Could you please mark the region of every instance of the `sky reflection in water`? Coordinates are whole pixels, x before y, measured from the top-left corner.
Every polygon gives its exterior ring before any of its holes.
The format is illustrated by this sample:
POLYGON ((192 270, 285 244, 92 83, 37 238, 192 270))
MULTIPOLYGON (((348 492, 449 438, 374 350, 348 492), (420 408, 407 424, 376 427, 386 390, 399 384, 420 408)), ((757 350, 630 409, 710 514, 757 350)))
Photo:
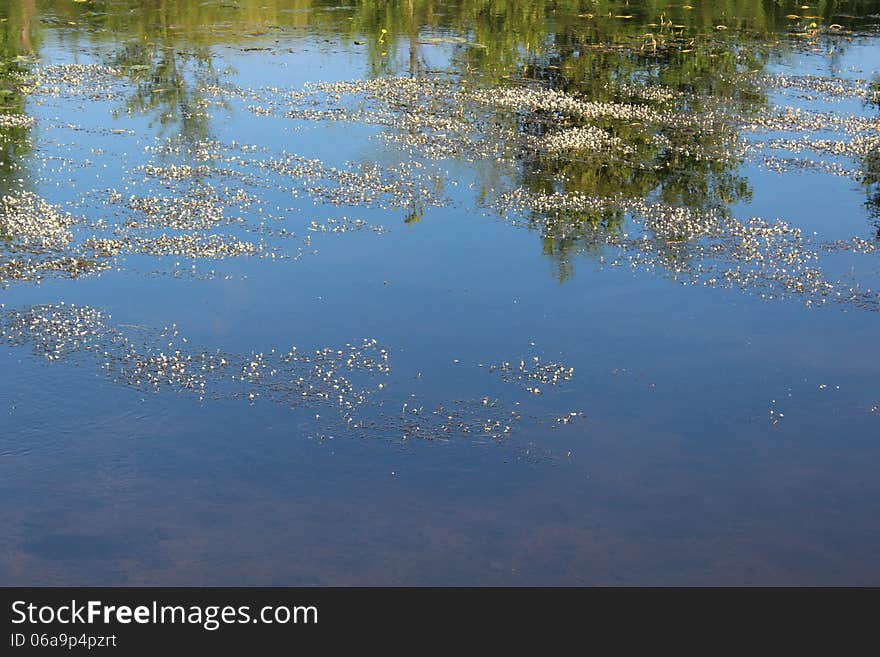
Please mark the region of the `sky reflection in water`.
POLYGON ((878 2, 820 3, 808 11, 788 2, 503 2, 358 2, 339 9, 326 2, 270 1, 143 3, 115 0, 98 3, 9 2, 0 9, 0 238, 0 414, 0 492, 4 498, 0 583, 9 584, 726 584, 876 583, 878 576, 878 346, 878 14, 878 2))

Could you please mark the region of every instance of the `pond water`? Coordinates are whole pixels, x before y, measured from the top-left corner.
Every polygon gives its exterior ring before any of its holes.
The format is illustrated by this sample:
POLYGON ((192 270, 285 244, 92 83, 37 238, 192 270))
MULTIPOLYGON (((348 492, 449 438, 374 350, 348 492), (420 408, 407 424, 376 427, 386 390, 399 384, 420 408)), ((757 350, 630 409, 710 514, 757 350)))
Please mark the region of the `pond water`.
POLYGON ((880 2, 517 0, 256 1, 8 0, 0 3, 0 446, 0 584, 163 585, 553 584, 880 584, 880 129, 880 2))

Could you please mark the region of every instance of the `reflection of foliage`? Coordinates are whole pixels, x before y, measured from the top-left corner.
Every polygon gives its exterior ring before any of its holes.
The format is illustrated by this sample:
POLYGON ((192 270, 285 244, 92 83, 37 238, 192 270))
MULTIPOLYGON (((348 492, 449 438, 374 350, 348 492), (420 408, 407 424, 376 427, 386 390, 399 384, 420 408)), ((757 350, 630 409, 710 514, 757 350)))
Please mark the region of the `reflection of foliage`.
MULTIPOLYGON (((34 46, 31 40, 31 26, 33 14, 33 2, 26 2, 16 3, 3 3, 0 7, 0 66, 0 114, 19 116, 25 115, 25 88, 24 77, 27 71, 25 65, 34 46)), ((30 150, 29 128, 25 126, 0 128, 0 188, 4 193, 8 190, 13 179, 20 176, 16 166, 23 155, 30 150)))
POLYGON ((137 85, 135 94, 128 101, 128 111, 154 114, 162 126, 174 126, 183 138, 191 142, 207 138, 210 130, 208 114, 203 111, 204 100, 199 89, 216 83, 219 77, 214 68, 210 45, 218 39, 212 33, 213 25, 229 19, 233 5, 229 3, 156 2, 145 5, 127 0, 112 0, 106 4, 107 11, 95 12, 83 8, 80 17, 95 34, 97 39, 110 38, 115 43, 122 43, 112 56, 111 65, 125 71, 137 85))
MULTIPOLYGON (((118 46, 112 62, 136 82, 136 92, 128 99, 128 110, 152 113, 163 126, 174 126, 187 141, 205 140, 211 127, 198 89, 217 82, 212 50, 215 45, 267 44, 266 38, 304 27, 332 42, 362 42, 369 75, 424 74, 438 55, 450 58, 453 72, 479 85, 527 84, 564 91, 594 101, 634 101, 623 93, 626 88, 670 90, 669 110, 700 115, 720 105, 743 116, 766 110, 768 100, 760 88, 744 82, 739 73, 760 70, 791 47, 846 46, 835 30, 868 29, 871 14, 880 13, 879 0, 853 0, 847 3, 819 1, 804 18, 800 0, 693 0, 689 3, 646 0, 357 0, 342 8, 336 0, 105 0, 98 2, 21 1, 0 3, 0 54, 0 88, 14 92, 0 98, 7 112, 24 112, 24 101, 13 82, 17 68, 14 57, 31 51, 31 36, 38 42, 40 23, 30 24, 35 5, 46 22, 118 46)), ((600 197, 644 198, 653 195, 667 204, 719 209, 749 198, 750 191, 735 158, 692 157, 687 152, 692 145, 710 154, 728 151, 737 135, 721 130, 700 132, 669 126, 647 128, 616 120, 600 124, 634 152, 624 164, 592 152, 565 156, 528 156, 518 162, 518 184, 535 191, 576 191, 600 197)), ((553 217, 553 231, 542 225, 545 252, 563 263, 574 249, 585 249, 603 231, 617 229, 619 218, 553 217)), ((555 126, 553 115, 510 113, 497 119, 523 133, 539 136, 555 126)), ((880 217, 880 163, 874 154, 862 163, 873 210, 880 217)), ((18 135, 0 147, 0 167, 7 171, 27 141, 18 135)), ((416 210, 407 221, 414 222, 421 216, 416 210)), ((659 101, 634 99, 647 105, 659 101)))
MULTIPOLYGON (((740 72, 759 70, 785 50, 778 44, 780 34, 788 34, 791 47, 816 46, 821 38, 833 39, 828 26, 841 23, 845 30, 864 28, 866 18, 880 6, 876 0, 855 0, 846 7, 849 17, 839 16, 839 3, 820 2, 807 21, 796 0, 716 0, 677 4, 659 0, 449 0, 360 0, 341 10, 335 0, 187 0, 144 4, 136 0, 107 0, 102 12, 90 12, 75 3, 58 5, 59 19, 85 21, 99 34, 117 40, 121 35, 131 44, 118 52, 116 62, 139 83, 129 109, 158 112, 162 124, 174 122, 188 138, 203 139, 209 130, 195 90, 212 78, 210 46, 218 42, 241 42, 307 24, 311 32, 362 43, 370 75, 423 74, 436 54, 450 56, 453 70, 479 84, 532 84, 599 101, 634 101, 621 95, 621 89, 665 89, 675 94, 666 108, 679 113, 702 114, 720 105, 743 116, 765 110, 768 104, 763 89, 743 83, 740 72)), ((696 132, 671 126, 649 128, 609 120, 600 124, 634 151, 625 163, 583 151, 569 156, 527 156, 519 162, 518 184, 534 191, 580 192, 600 197, 657 198, 670 205, 722 209, 751 195, 735 158, 693 157, 691 146, 708 153, 727 153, 737 137, 731 130, 696 132)), ((574 250, 599 248, 601 231, 619 228, 620 218, 553 217, 553 227, 541 224, 544 251, 563 264, 574 250)), ((539 136, 554 128, 555 116, 512 112, 497 118, 521 133, 539 136)), ((413 224, 420 216, 416 211, 407 220, 413 224)))
POLYGON ((867 189, 868 197, 866 204, 874 220, 877 231, 878 238, 880 238, 880 153, 874 152, 864 157, 862 164, 863 174, 864 175, 863 182, 867 189))
MULTIPOLYGON (((764 94, 735 80, 739 72, 761 68, 767 56, 762 52, 763 42, 755 41, 755 48, 742 47, 736 54, 712 35, 687 37, 684 28, 666 38, 662 33, 665 25, 659 25, 647 51, 630 21, 590 21, 591 28, 583 32, 564 25, 561 32, 549 36, 550 48, 529 55, 523 75, 545 86, 599 101, 633 101, 621 95, 621 89, 663 89, 675 113, 697 113, 707 109, 704 104, 721 102, 745 115, 758 111, 768 103, 764 94)), ((523 162, 521 185, 534 192, 581 192, 597 197, 643 198, 653 194, 669 205, 722 209, 730 204, 747 199, 751 193, 745 179, 737 173, 738 163, 734 158, 697 157, 688 151, 725 153, 737 137, 731 130, 697 132, 672 125, 648 127, 610 119, 601 124, 633 151, 626 164, 596 153, 580 152, 574 157, 541 157, 523 162)), ((603 218, 586 219, 553 217, 554 230, 541 223, 544 252, 558 260, 561 279, 570 273, 570 253, 576 251, 598 252, 609 226, 619 229, 622 216, 610 223, 603 218)), ((554 123, 554 117, 532 114, 522 118, 521 131, 538 134, 554 123)), ((745 38, 740 45, 749 46, 745 38)))
POLYGON ((414 205, 411 211, 407 215, 403 221, 407 224, 415 224, 421 222, 424 215, 424 207, 420 205, 414 205))
MULTIPOLYGON (((867 189, 868 198, 866 202, 866 206, 874 220, 878 239, 880 239, 880 153, 875 151, 865 156, 862 161, 863 183, 867 189)), ((870 103, 880 108, 880 76, 878 76, 871 85, 872 93, 869 99, 870 103)))
MULTIPOLYGON (((592 73, 604 71, 601 54, 614 61, 621 52, 637 53, 641 56, 630 60, 629 73, 643 72, 677 59, 681 62, 675 69, 683 81, 690 80, 693 85, 726 84, 716 76, 701 78, 701 72, 717 70, 715 59, 740 59, 744 67, 756 51, 740 50, 744 40, 763 44, 761 57, 767 58, 776 48, 773 42, 781 32, 796 35, 795 43, 805 42, 803 34, 826 35, 826 27, 836 23, 855 30, 870 24, 869 16, 879 10, 877 0, 855 0, 846 6, 846 16, 842 16, 840 2, 821 2, 810 12, 815 18, 803 18, 798 0, 697 0, 683 4, 651 0, 455 0, 361 0, 354 3, 353 17, 343 12, 315 12, 312 21, 335 31, 341 29, 349 38, 362 37, 369 50, 370 66, 374 73, 410 70, 421 61, 425 34, 451 35, 459 39, 451 42, 459 70, 469 70, 495 81, 524 71, 534 56, 540 59, 559 53, 558 77, 579 83, 583 91, 592 84, 592 73)), ((324 0, 312 4, 314 10, 334 2, 324 0)))
MULTIPOLYGON (((744 81, 742 73, 759 70, 785 50, 771 45, 782 31, 796 30, 795 3, 754 1, 695 3, 691 8, 659 2, 631 3, 599 0, 591 3, 510 3, 494 17, 506 20, 528 13, 516 11, 527 6, 546 11, 530 24, 549 26, 546 34, 531 33, 526 48, 506 48, 506 52, 519 56, 521 77, 539 85, 599 101, 630 100, 618 96, 621 88, 669 90, 674 112, 700 115, 719 106, 745 117, 765 110, 769 103, 762 89, 744 81)), ((634 151, 635 166, 628 166, 601 154, 578 152, 574 158, 541 157, 524 160, 519 185, 537 192, 578 192, 600 197, 644 198, 653 195, 667 204, 721 210, 752 195, 735 157, 692 157, 687 151, 696 150, 720 155, 730 151, 738 135, 731 129, 695 132, 665 125, 654 135, 646 134, 644 127, 609 121, 602 125, 634 151)), ((552 217, 550 231, 546 221, 538 222, 546 254, 557 260, 560 278, 569 275, 571 251, 594 251, 606 226, 602 221, 552 217)), ((464 62, 495 82, 495 71, 510 73, 513 65, 500 59, 492 31, 475 29, 475 38, 489 47, 485 49, 464 48, 460 54, 464 62)), ((520 118, 520 131, 541 135, 554 121, 554 117, 531 114, 520 118)), ((844 21, 834 3, 820 3, 817 13, 824 26, 844 21)), ((669 258, 679 260, 686 252, 686 245, 670 245, 669 258)), ((877 2, 863 2, 859 8, 864 15, 877 8, 877 2)), ((825 34, 821 26, 810 23, 811 39, 825 34)), ((852 11, 851 27, 860 27, 859 11, 852 11)), ((529 33, 512 28, 507 35, 529 33)))
POLYGON ((556 266, 556 276, 561 283, 573 275, 572 259, 575 255, 584 253, 600 257, 605 249, 607 235, 623 233, 624 215, 620 210, 609 210, 599 213, 577 213, 557 211, 542 221, 535 220, 532 225, 540 230, 543 254, 553 260, 556 266))
POLYGON ((216 84, 219 78, 213 67, 213 61, 207 48, 194 52, 179 51, 175 44, 155 44, 129 43, 115 53, 113 65, 127 71, 137 84, 136 93, 128 100, 128 110, 142 113, 156 113, 162 126, 173 125, 177 126, 182 137, 191 142, 207 139, 210 130, 208 114, 204 110, 204 99, 199 90, 208 84, 216 84))

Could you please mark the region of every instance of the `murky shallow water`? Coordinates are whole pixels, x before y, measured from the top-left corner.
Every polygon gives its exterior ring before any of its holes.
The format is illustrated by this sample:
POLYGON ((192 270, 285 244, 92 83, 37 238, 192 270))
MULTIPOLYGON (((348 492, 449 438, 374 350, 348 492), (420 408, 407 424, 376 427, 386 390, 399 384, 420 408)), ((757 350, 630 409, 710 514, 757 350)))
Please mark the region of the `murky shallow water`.
POLYGON ((686 584, 877 583, 880 572, 878 322, 880 2, 855 2, 804 9, 797 3, 644 3, 586 2, 436 3, 183 2, 149 6, 119 0, 81 3, 11 2, 2 5, 0 268, 0 488, 3 498, 0 579, 3 584, 686 584))

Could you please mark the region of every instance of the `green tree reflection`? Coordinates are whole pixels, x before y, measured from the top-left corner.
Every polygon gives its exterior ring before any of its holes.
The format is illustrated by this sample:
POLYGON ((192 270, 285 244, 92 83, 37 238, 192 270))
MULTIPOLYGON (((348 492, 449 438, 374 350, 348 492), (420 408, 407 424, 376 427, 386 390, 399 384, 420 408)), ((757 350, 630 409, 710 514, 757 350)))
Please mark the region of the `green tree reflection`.
MULTIPOLYGON (((874 223, 877 239, 880 239, 880 153, 876 150, 863 158, 862 165, 863 175, 863 184, 867 190, 867 197, 866 205, 874 223)), ((872 95, 869 102, 880 110, 880 75, 872 83, 872 95)))
MULTIPOLYGON (((482 85, 528 85, 561 90, 592 100, 625 100, 626 87, 671 89, 675 113, 703 114, 720 105, 745 117, 769 107, 765 91, 740 74, 760 71, 795 48, 842 50, 847 41, 830 37, 828 29, 874 31, 880 0, 819 0, 806 11, 801 0, 692 0, 688 3, 646 0, 355 0, 345 6, 334 0, 97 0, 58 3, 52 0, 24 0, 0 4, 0 35, 3 60, 0 76, 4 113, 25 112, 25 101, 15 81, 44 30, 57 26, 59 37, 113 44, 112 62, 137 84, 125 109, 153 116, 163 126, 194 142, 211 136, 211 124, 200 89, 223 79, 216 67, 218 47, 259 42, 260 46, 299 35, 338 43, 349 49, 356 40, 363 49, 367 76, 429 74, 439 50, 451 58, 451 73, 482 85)), ((516 163, 516 183, 534 191, 582 192, 591 196, 655 197, 669 204, 721 209, 750 198, 750 188, 737 158, 693 157, 687 151, 728 152, 738 135, 722 130, 699 132, 667 125, 659 142, 647 127, 612 120, 603 125, 635 152, 627 163, 581 152, 566 157, 529 154, 516 163)), ((562 280, 569 275, 574 251, 602 252, 603 235, 620 229, 624 217, 617 211, 592 215, 559 215, 535 224, 545 253, 555 260, 562 280)), ((514 114, 498 117, 522 133, 539 136, 553 126, 554 116, 514 114)), ((870 208, 880 216, 880 161, 872 154, 863 163, 870 208)), ((7 173, 27 148, 26 129, 5 140, 0 149, 0 170, 7 173)), ((686 248, 671 244, 668 258, 686 257, 686 248)))
MULTIPOLYGON (((38 34, 34 34, 35 9, 34 0, 0 4, 0 114, 15 117, 26 117, 27 65, 35 54, 38 43, 38 34)), ((0 190, 5 194, 22 175, 21 164, 23 156, 31 150, 30 126, 11 123, 9 127, 0 127, 0 190)))

